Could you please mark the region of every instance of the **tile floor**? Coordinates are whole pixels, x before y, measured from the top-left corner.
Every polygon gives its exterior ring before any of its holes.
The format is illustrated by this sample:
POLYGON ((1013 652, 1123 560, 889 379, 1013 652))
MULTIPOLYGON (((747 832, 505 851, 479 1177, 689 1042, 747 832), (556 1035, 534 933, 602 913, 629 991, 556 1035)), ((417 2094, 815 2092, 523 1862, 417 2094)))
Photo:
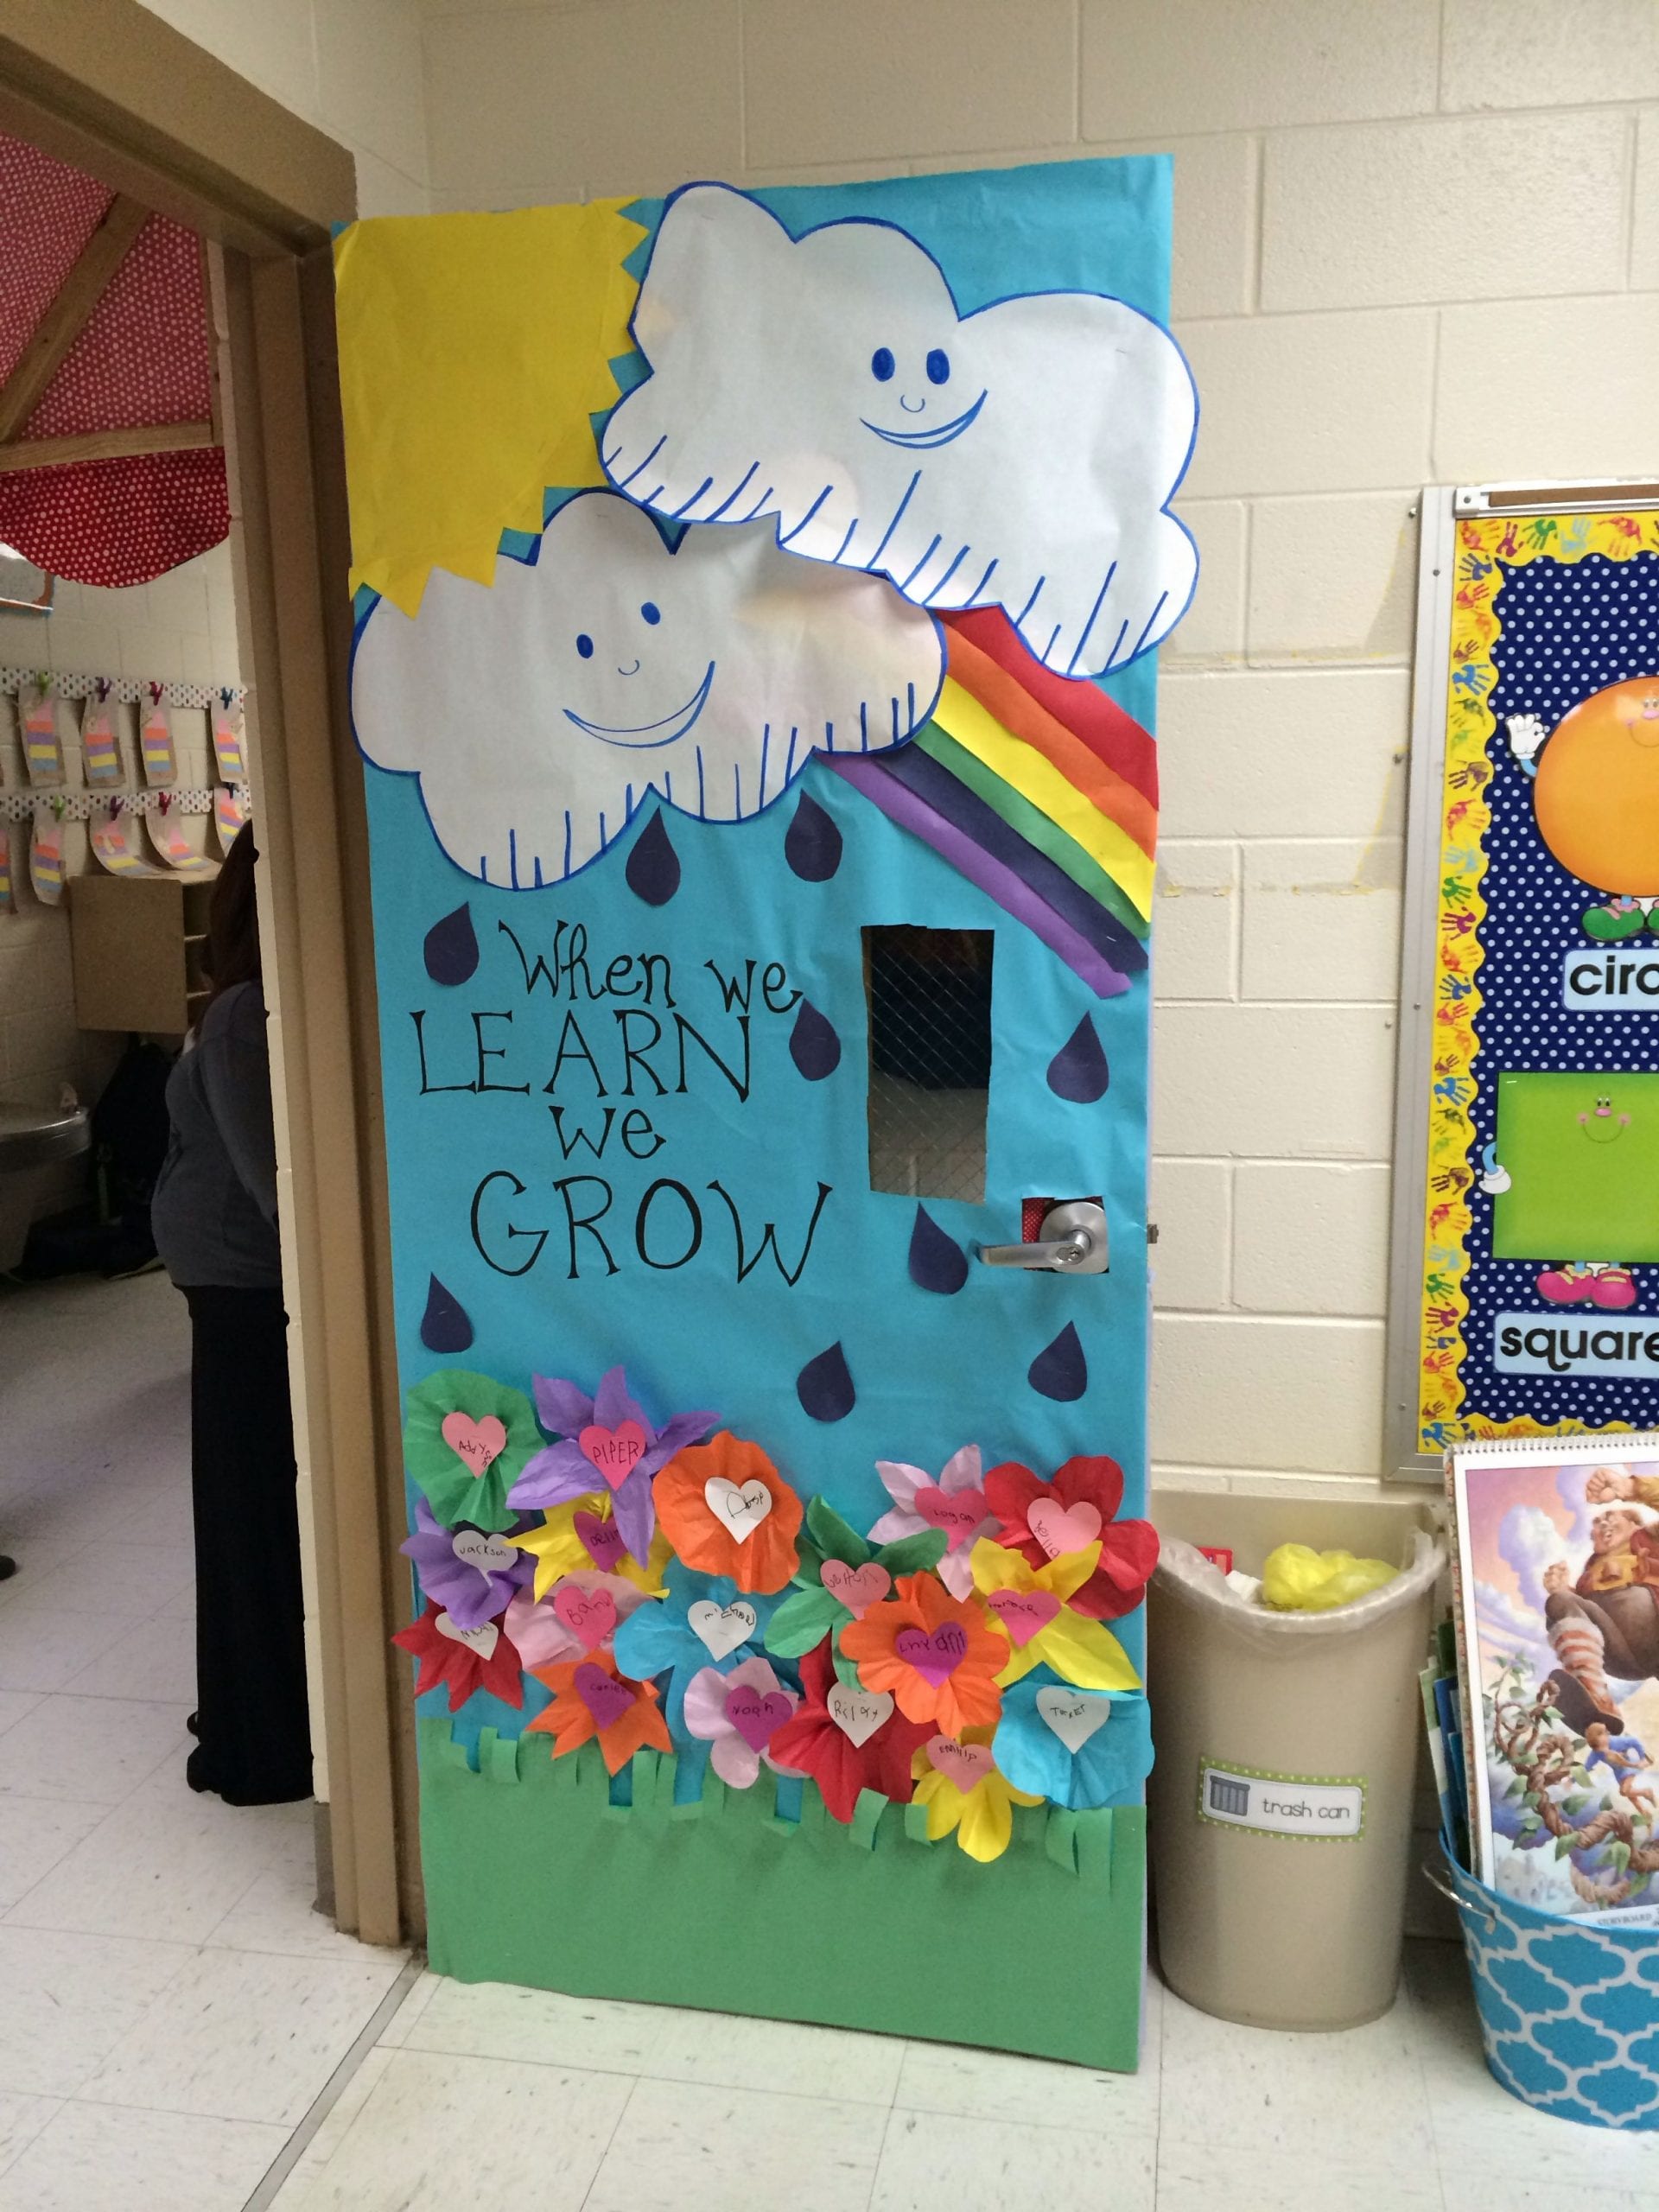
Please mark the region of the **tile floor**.
POLYGON ((191 1633, 182 1306, 157 1279, 0 1296, 0 1535, 26 1571, 0 1591, 0 2212, 447 2212, 521 2188, 543 2212, 1007 2212, 1011 2204, 1084 2212, 1553 2212, 1570 2197, 1605 2212, 1643 2212, 1659 2197, 1659 2137, 1625 2137, 1542 2119, 1504 2095, 1484 2072, 1460 1954, 1445 1944, 1410 1944, 1401 1999, 1388 2018, 1343 2037, 1281 2037, 1219 2024, 1152 1985, 1142 2070, 1128 2078, 962 2049, 445 1980, 341 1937, 311 1912, 308 1809, 233 1812, 183 1786, 191 1633))

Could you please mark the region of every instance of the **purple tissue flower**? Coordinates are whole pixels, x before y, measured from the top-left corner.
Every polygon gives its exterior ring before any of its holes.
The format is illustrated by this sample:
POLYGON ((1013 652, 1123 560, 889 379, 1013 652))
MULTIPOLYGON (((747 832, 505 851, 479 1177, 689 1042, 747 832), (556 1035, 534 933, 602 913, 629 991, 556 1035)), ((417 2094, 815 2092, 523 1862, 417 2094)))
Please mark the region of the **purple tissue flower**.
POLYGON ((674 1415, 658 1430, 627 1390, 624 1368, 618 1366, 605 1373, 592 1399, 570 1381, 533 1376, 533 1393, 541 1424, 561 1439, 531 1459, 506 1499, 515 1508, 550 1508, 609 1487, 616 1526, 627 1551, 642 1567, 646 1563, 656 1524, 651 1481, 683 1446, 703 1439, 719 1419, 714 1412, 698 1410, 674 1415))
POLYGON ((423 1595, 444 1611, 459 1628, 474 1629, 498 1617, 518 1589, 530 1581, 534 1567, 534 1559, 512 1545, 510 1532, 492 1535, 465 1526, 452 1531, 438 1520, 423 1497, 416 1500, 416 1529, 399 1548, 415 1563, 423 1595))

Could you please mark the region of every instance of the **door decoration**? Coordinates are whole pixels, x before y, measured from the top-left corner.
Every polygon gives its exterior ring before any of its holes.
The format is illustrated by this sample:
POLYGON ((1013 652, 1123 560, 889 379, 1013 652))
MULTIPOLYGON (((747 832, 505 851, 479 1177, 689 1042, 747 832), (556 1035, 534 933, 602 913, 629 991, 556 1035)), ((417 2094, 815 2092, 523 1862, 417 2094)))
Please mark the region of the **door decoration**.
POLYGON ((1461 1439, 1644 1427, 1659 1418, 1659 513, 1463 516, 1455 524, 1455 594, 1435 903, 1431 1095, 1416 1103, 1430 1130, 1421 1250, 1416 1440, 1434 1453, 1461 1439))
POLYGON ((434 1963, 455 1974, 964 2039, 1119 2067, 1135 2063, 1143 1932, 1141 1595, 1155 1548, 1144 1522, 1146 944, 1156 812, 1153 652, 1191 593, 1192 543, 1165 511, 1192 439, 1192 382, 1166 334, 1166 165, 1138 160, 750 194, 695 186, 662 202, 356 226, 337 249, 359 616, 352 708, 367 776, 416 1618, 397 1639, 416 1660, 425 1871, 434 1963), (1099 1210, 1111 1267, 1084 1276, 979 1264, 1067 1200, 1099 1210), (555 356, 559 416, 486 416, 501 350, 555 356), (1007 1928, 1029 1921, 1090 1967, 1086 2006, 1006 1960, 1007 1928), (494 257, 495 281, 445 296, 462 244, 494 257), (630 1897, 626 1916, 569 1913, 539 1902, 568 1892, 630 1897), (443 433, 468 391, 462 484, 443 433), (993 2019, 976 1961, 1005 1960, 993 2019))

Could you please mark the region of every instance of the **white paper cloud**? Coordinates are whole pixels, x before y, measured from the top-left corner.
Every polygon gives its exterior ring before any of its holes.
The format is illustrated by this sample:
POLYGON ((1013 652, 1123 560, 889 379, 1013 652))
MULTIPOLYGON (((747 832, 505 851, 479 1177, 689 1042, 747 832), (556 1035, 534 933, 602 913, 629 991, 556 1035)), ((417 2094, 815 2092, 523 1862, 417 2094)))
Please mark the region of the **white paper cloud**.
POLYGON ((628 501, 601 492, 570 499, 550 522, 533 565, 499 556, 493 588, 435 572, 416 619, 382 601, 360 634, 353 671, 353 708, 358 742, 378 766, 419 773, 425 809, 444 851, 470 874, 518 889, 559 880, 586 865, 616 839, 652 791, 691 817, 726 823, 754 814, 779 797, 815 751, 878 751, 901 741, 927 720, 942 680, 942 644, 932 618, 906 603, 881 580, 791 560, 777 550, 772 525, 689 533, 672 553, 649 518, 628 501))
POLYGON ((1018 296, 960 318, 942 272, 924 249, 893 225, 854 219, 825 226, 797 241, 757 203, 727 188, 701 184, 672 200, 659 228, 632 326, 653 373, 614 410, 602 436, 602 462, 616 487, 657 512, 705 524, 776 514, 780 543, 809 559, 887 574, 909 599, 938 610, 1001 604, 1036 655, 1060 673, 1089 676, 1122 666, 1166 635, 1189 601, 1198 567, 1191 537, 1163 509, 1185 470, 1197 421, 1193 383, 1178 346, 1159 326, 1119 301, 1082 291, 1018 296))

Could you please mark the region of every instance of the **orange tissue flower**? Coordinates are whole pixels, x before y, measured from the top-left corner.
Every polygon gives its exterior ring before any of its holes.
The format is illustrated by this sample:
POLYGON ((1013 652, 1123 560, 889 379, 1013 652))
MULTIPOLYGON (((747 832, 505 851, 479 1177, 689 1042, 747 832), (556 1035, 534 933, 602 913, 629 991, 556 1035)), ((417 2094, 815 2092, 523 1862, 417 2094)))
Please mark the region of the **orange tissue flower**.
POLYGON ((912 1721, 936 1721, 943 1732, 956 1737, 966 1727, 993 1725, 1000 1716, 1001 1700, 995 1678, 1007 1659, 1007 1643, 988 1622, 977 1600, 957 1600, 931 1573, 899 1577, 893 1598, 871 1606, 841 1630, 840 1650, 856 1663, 861 1681, 868 1690, 891 1692, 901 1713, 912 1721))
POLYGON ((685 1446, 655 1478, 653 1495, 658 1522, 684 1565, 708 1574, 729 1577, 740 1591, 767 1594, 783 1589, 799 1563, 796 1541, 803 1520, 803 1503, 760 1446, 722 1430, 706 1444, 685 1446))
POLYGON ((597 1740, 608 1770, 614 1775, 639 1750, 649 1745, 666 1753, 673 1747, 654 1684, 637 1682, 618 1674, 612 1655, 597 1649, 579 1660, 552 1663, 530 1671, 554 1694, 552 1702, 529 1724, 524 1732, 545 1732, 553 1738, 552 1756, 556 1758, 574 1751, 588 1740, 597 1740))

